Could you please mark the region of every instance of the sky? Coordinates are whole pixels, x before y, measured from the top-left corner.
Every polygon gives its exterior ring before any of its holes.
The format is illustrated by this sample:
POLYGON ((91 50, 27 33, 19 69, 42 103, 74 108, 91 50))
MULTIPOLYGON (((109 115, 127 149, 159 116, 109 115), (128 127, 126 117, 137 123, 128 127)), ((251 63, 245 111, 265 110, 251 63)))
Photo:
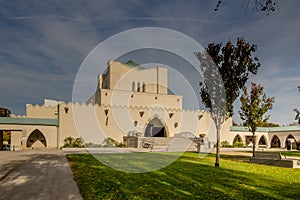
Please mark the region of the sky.
MULTIPOLYGON (((229 40, 235 42, 238 37, 244 37, 248 43, 257 44, 257 50, 254 55, 260 59, 261 67, 257 75, 251 75, 247 84, 248 88, 252 82, 262 84, 267 96, 275 97, 275 103, 270 113, 270 122, 286 125, 295 122, 293 108, 300 108, 299 102, 300 96, 297 87, 300 83, 299 59, 300 47, 300 1, 296 0, 279 1, 276 11, 267 15, 255 8, 254 0, 245 1, 235 0, 223 0, 218 11, 214 11, 218 0, 147 0, 117 1, 113 0, 99 1, 60 0, 54 1, 20 1, 0 1, 0 107, 8 108, 15 114, 25 114, 26 103, 43 105, 43 99, 54 99, 68 102, 72 100, 73 87, 80 68, 85 59, 98 44, 119 33, 132 29, 147 27, 165 28, 179 32, 195 40, 204 47, 211 42, 225 43, 229 40)), ((132 59, 141 64, 156 63, 173 66, 178 70, 182 69, 186 79, 191 79, 192 86, 196 92, 198 85, 198 80, 194 79, 187 63, 177 56, 171 55, 167 52, 142 50, 119 56, 121 61, 132 59)), ((178 76, 171 74, 170 87, 176 88, 181 86, 176 84, 178 76)), ((239 123, 239 100, 235 104, 235 111, 234 120, 239 123)), ((99 74, 105 70, 106 62, 102 61, 99 63, 99 74)), ((188 109, 194 109, 188 99, 183 106, 188 109)), ((97 74, 96 73, 92 79, 97 82, 97 74)), ((94 85, 91 90, 96 90, 94 85)))

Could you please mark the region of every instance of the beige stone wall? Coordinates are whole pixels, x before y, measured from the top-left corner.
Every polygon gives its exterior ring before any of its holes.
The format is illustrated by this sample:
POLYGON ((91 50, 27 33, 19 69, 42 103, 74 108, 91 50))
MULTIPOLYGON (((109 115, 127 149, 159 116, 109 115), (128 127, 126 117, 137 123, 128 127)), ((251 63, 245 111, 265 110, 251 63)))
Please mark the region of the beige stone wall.
POLYGON ((140 67, 132 67, 121 63, 117 61, 110 61, 108 65, 108 69, 106 74, 100 75, 98 77, 98 88, 115 90, 130 91, 143 91, 148 93, 152 93, 167 94, 168 76, 167 69, 162 67, 150 68, 144 69, 140 67))
POLYGON ((40 126, 34 125, 8 125, 0 124, 0 130, 11 130, 12 132, 12 142, 11 140, 12 145, 20 145, 22 141, 23 146, 21 147, 26 148, 26 146, 27 140, 32 132, 37 129, 43 134, 46 140, 47 144, 47 148, 57 148, 57 127, 55 126, 46 126, 38 125, 40 126))
POLYGON ((147 93, 133 92, 103 89, 98 92, 97 93, 96 98, 98 97, 99 99, 95 101, 100 102, 99 105, 106 105, 104 106, 111 105, 122 106, 151 107, 156 106, 164 108, 177 109, 182 109, 182 96, 172 95, 147 93))
POLYGON ((57 119, 57 107, 47 106, 42 106, 36 105, 34 106, 30 104, 26 104, 26 117, 31 118, 42 118, 57 119))
POLYGON ((21 130, 19 131, 11 131, 11 149, 12 151, 14 146, 14 150, 22 150, 22 137, 23 135, 21 130))

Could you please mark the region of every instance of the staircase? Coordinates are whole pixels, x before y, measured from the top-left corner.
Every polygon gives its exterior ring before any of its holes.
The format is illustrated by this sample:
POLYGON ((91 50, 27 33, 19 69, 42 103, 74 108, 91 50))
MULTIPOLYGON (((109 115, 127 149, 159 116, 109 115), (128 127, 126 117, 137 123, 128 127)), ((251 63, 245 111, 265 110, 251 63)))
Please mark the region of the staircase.
MULTIPOLYGON (((196 151, 195 143, 189 138, 178 138, 168 137, 170 138, 162 137, 151 137, 151 139, 153 142, 153 147, 152 151, 173 152, 177 152, 192 151, 196 151)), ((139 143, 145 139, 149 139, 149 137, 139 137, 139 143)))

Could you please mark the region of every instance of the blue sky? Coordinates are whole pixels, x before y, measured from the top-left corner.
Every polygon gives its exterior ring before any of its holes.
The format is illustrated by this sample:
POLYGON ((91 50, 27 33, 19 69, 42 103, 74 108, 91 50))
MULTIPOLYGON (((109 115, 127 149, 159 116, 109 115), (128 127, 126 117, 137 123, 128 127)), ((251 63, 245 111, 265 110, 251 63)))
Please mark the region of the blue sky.
MULTIPOLYGON (((294 0, 278 1, 279 10, 267 16, 255 9, 252 0, 247 8, 247 1, 231 0, 223 0, 218 12, 213 11, 218 1, 210 0, 170 0, 160 1, 156 0, 120 1, 109 0, 105 1, 14 1, 0 1, 0 75, 0 107, 6 107, 16 114, 25 114, 25 103, 42 104, 44 98, 71 101, 73 85, 76 74, 81 64, 90 51, 101 42, 113 35, 132 28, 149 27, 160 27, 167 28, 181 32, 194 39, 204 46, 211 42, 225 42, 229 39, 235 41, 237 37, 244 37, 248 42, 256 44, 258 48, 256 53, 262 65, 257 76, 250 76, 249 85, 252 81, 263 85, 268 96, 275 96, 275 102, 271 115, 270 121, 284 125, 294 122, 293 108, 300 108, 299 101, 300 97, 297 88, 300 83, 299 61, 300 45, 300 14, 298 10, 300 6, 300 1, 294 0)), ((239 121, 237 112, 239 105, 236 101, 236 109, 235 120, 239 121)), ((98 63, 103 67, 107 63, 98 63)))

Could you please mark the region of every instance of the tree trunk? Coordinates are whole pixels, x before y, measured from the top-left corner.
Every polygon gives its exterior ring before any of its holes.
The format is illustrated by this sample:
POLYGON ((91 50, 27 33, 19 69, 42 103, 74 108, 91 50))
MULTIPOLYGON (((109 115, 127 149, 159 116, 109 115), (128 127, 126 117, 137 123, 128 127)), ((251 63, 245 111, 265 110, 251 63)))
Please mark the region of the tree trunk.
POLYGON ((251 156, 255 157, 255 154, 256 142, 255 132, 253 132, 253 146, 252 153, 253 155, 251 156))
POLYGON ((216 158, 215 167, 219 167, 220 153, 220 125, 218 124, 216 124, 217 138, 216 153, 216 158))

